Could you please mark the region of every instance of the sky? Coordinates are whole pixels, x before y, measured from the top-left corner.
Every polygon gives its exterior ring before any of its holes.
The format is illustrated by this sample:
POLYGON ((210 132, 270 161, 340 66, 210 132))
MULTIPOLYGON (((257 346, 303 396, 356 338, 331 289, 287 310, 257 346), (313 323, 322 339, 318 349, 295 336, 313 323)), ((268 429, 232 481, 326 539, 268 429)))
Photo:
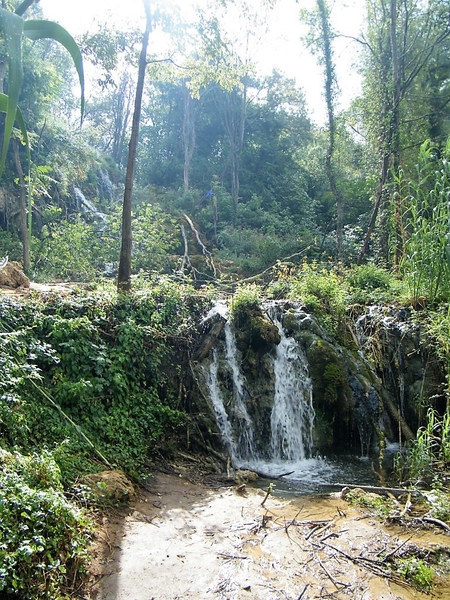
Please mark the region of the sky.
MULTIPOLYGON (((298 86, 302 87, 305 92, 309 113, 317 123, 322 124, 325 119, 326 109, 323 94, 323 82, 322 69, 301 41, 301 37, 306 31, 299 19, 299 11, 301 7, 308 8, 315 6, 315 0, 279 0, 273 11, 270 27, 271 33, 269 38, 258 50, 259 69, 262 75, 270 74, 273 68, 277 68, 287 76, 296 80, 298 86)), ((95 21, 117 23, 119 28, 128 23, 144 26, 145 18, 142 0, 40 0, 40 5, 46 18, 57 21, 75 36, 90 30, 95 30, 95 21)), ((357 44, 344 37, 335 41, 334 54, 340 91, 339 105, 344 109, 359 91, 360 86, 355 67, 357 44)), ((362 0, 331 0, 332 9, 331 16, 334 28, 347 36, 359 36, 362 22, 362 0)), ((182 7, 181 13, 188 21, 193 13, 193 5, 201 4, 203 0, 170 0, 182 7)))

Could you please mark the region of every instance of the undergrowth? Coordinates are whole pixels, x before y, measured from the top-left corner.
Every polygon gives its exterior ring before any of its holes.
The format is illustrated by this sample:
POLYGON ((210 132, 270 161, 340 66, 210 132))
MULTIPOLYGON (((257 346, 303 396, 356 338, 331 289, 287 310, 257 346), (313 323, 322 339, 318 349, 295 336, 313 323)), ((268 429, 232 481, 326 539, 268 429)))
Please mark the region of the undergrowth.
POLYGON ((155 454, 161 450, 170 452, 170 440, 186 434, 187 416, 185 394, 189 351, 194 338, 199 315, 207 303, 206 297, 166 278, 162 278, 128 296, 105 291, 77 293, 67 297, 52 296, 17 301, 7 297, 0 298, 0 433, 0 592, 25 600, 67 598, 84 570, 90 527, 86 514, 63 494, 82 475, 112 467, 119 468, 137 481, 147 475, 155 454))

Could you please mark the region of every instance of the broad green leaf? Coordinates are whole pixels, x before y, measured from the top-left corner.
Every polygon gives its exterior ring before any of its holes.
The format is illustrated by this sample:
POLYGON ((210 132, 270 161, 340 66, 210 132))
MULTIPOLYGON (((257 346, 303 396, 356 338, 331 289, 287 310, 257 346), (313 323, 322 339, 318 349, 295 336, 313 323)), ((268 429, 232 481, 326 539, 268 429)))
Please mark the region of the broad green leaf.
MULTIPOLYGON (((19 126, 23 139, 26 149, 27 158, 28 164, 28 209, 29 219, 31 219, 31 212, 32 208, 31 203, 32 202, 30 186, 31 184, 30 176, 29 175, 31 167, 31 157, 29 140, 27 131, 24 120, 19 107, 16 107, 15 121, 19 126)), ((8 96, 0 92, 0 112, 7 112, 8 108, 8 96)), ((29 226, 29 231, 31 231, 31 226, 29 226)))
POLYGON ((17 107, 19 96, 23 78, 22 57, 22 40, 24 20, 21 17, 4 9, 0 9, 0 27, 3 32, 5 41, 6 51, 8 58, 8 93, 7 100, 5 126, 3 134, 3 141, 0 162, 0 176, 3 171, 6 159, 9 142, 16 117, 17 107))
POLYGON ((72 58, 78 74, 81 88, 81 113, 83 119, 85 101, 84 94, 84 76, 82 56, 79 47, 71 35, 61 26, 55 22, 44 20, 28 20, 23 22, 23 29, 26 36, 33 41, 45 38, 53 39, 62 45, 70 54, 72 58))
MULTIPOLYGON (((29 151, 29 141, 28 134, 22 114, 19 108, 20 107, 16 107, 15 121, 18 125, 20 129, 25 144, 29 151)), ((7 112, 8 104, 8 97, 6 94, 0 93, 0 112, 7 112)))

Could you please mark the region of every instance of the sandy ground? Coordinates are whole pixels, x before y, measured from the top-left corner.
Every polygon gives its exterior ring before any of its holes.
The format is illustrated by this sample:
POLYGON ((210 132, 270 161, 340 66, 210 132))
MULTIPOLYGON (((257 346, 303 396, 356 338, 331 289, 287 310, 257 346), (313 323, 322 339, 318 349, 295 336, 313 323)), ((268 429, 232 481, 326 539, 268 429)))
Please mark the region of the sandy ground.
MULTIPOLYGON (((410 543, 425 548, 446 547, 450 542, 450 536, 440 531, 412 531, 381 527, 380 522, 365 515, 337 496, 303 497, 287 500, 270 495, 262 506, 265 494, 263 490, 247 489, 244 496, 232 487, 212 490, 174 475, 156 474, 148 489, 126 514, 108 517, 99 531, 89 590, 90 597, 99 600, 162 600, 189 599, 304 600, 318 598, 376 600, 431 598, 425 594, 398 584, 383 574, 382 557, 391 552, 403 553, 410 543)), ((436 568, 436 585, 433 591, 435 598, 450 598, 449 578, 436 568)))

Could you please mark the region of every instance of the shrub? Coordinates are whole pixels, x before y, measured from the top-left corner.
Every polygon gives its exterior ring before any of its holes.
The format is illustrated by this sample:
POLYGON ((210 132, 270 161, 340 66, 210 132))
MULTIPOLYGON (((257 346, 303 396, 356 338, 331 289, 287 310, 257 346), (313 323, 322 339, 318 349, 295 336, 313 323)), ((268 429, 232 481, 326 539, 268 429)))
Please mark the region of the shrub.
POLYGON ((333 269, 329 270, 315 263, 312 264, 304 263, 301 268, 293 278, 291 285, 290 297, 301 300, 309 311, 313 312, 331 335, 337 335, 343 320, 345 314, 346 300, 346 289, 345 282, 341 275, 333 269))
POLYGON ((391 272, 372 263, 359 266, 355 266, 349 270, 346 278, 349 286, 349 299, 351 302, 364 303, 382 302, 391 300, 396 294, 396 291, 399 285, 391 272))
POLYGON ((86 546, 91 525, 84 511, 67 500, 62 493, 58 467, 49 453, 26 456, 2 452, 0 459, 2 469, 0 475, 0 592, 17 595, 24 600, 34 600, 41 598, 56 600, 65 597, 73 590, 85 568, 87 557, 86 546))
POLYGON ((238 317, 247 311, 258 309, 261 301, 259 288, 254 284, 239 286, 233 296, 231 303, 231 314, 234 319, 238 317))

